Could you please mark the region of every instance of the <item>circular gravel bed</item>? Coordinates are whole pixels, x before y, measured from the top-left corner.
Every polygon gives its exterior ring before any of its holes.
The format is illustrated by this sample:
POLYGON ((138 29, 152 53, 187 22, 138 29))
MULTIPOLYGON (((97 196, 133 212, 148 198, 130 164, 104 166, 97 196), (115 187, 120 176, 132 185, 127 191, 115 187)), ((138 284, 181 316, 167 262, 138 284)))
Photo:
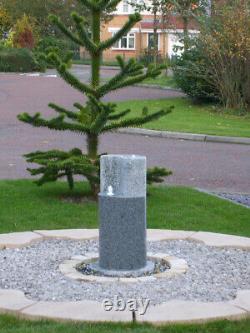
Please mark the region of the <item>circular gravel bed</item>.
POLYGON ((22 249, 5 249, 0 251, 0 289, 18 289, 24 291, 27 298, 39 301, 76 301, 84 299, 102 301, 106 298, 111 298, 118 295, 126 299, 137 298, 147 298, 151 300, 151 304, 158 304, 172 299, 206 301, 216 302, 230 300, 236 296, 236 291, 240 289, 250 289, 250 251, 235 249, 223 249, 207 246, 203 244, 189 241, 171 241, 153 242, 148 244, 148 250, 153 253, 163 252, 186 260, 189 268, 186 274, 150 282, 151 281, 125 284, 117 282, 101 284, 97 283, 78 282, 67 278, 59 271, 59 264, 75 255, 85 255, 89 252, 98 252, 98 241, 45 240, 22 249))

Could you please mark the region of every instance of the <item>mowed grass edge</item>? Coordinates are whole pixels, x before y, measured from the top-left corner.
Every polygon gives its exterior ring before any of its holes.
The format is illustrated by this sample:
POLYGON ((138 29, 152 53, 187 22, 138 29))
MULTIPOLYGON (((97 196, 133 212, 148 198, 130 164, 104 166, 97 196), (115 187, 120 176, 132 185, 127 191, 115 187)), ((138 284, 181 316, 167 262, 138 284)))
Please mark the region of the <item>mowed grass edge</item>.
MULTIPOLYGON (((86 198, 80 203, 72 203, 70 197, 74 197, 77 200, 83 196, 88 194, 88 187, 86 183, 82 182, 76 183, 76 189, 71 193, 68 189, 67 184, 63 182, 48 184, 42 187, 38 187, 30 180, 0 181, 0 233, 14 232, 41 229, 89 228, 98 228, 98 214, 97 203, 86 198)), ((187 187, 157 186, 150 186, 147 201, 147 222, 149 228, 183 230, 206 231, 225 233, 250 237, 250 209, 235 204, 230 202, 187 187)))
POLYGON ((0 333, 60 333, 64 332, 69 333, 144 333, 250 333, 250 319, 247 319, 239 321, 226 321, 228 320, 214 322, 206 324, 175 325, 173 324, 156 327, 148 324, 136 324, 106 323, 101 324, 93 323, 78 323, 74 322, 68 323, 62 323, 51 321, 31 321, 21 320, 9 315, 0 315, 0 333))
POLYGON ((128 117, 139 115, 141 114, 144 106, 148 106, 149 113, 173 106, 175 107, 172 113, 158 120, 143 125, 144 128, 158 130, 172 131, 192 133, 223 136, 246 137, 250 138, 250 115, 242 116, 231 115, 231 114, 215 111, 213 105, 202 105, 194 104, 189 98, 170 98, 166 99, 118 102, 118 110, 120 111, 128 109, 128 108, 132 110, 128 117))

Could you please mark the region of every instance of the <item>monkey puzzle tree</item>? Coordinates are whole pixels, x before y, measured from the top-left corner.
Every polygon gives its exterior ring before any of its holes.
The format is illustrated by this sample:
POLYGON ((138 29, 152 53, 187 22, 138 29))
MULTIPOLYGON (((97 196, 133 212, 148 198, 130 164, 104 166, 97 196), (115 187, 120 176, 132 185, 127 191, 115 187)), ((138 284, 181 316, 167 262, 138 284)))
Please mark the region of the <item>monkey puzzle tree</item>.
MULTIPOLYGON (((111 47, 124 35, 128 33, 131 29, 141 18, 138 13, 132 14, 122 28, 109 39, 101 41, 101 13, 117 5, 120 0, 78 0, 91 12, 91 31, 89 32, 83 17, 73 11, 72 16, 77 32, 75 33, 68 29, 58 17, 51 16, 52 22, 68 37, 80 46, 84 46, 91 56, 91 81, 89 85, 82 82, 71 73, 66 59, 61 59, 54 51, 48 54, 47 59, 55 65, 58 72, 65 81, 83 94, 87 95, 87 101, 85 105, 78 103, 73 104, 76 110, 69 110, 54 103, 48 104, 59 116, 49 120, 42 118, 40 114, 31 115, 27 113, 21 114, 17 117, 22 121, 36 127, 45 127, 60 131, 71 131, 87 136, 87 154, 83 153, 80 149, 76 148, 68 152, 56 150, 45 152, 35 152, 26 155, 28 162, 39 164, 37 169, 28 169, 32 175, 43 175, 37 182, 39 186, 48 181, 54 181, 62 177, 67 177, 70 188, 74 187, 74 175, 82 175, 88 180, 91 187, 92 194, 96 196, 99 190, 99 155, 98 151, 99 135, 125 127, 136 127, 163 116, 171 112, 171 108, 166 110, 150 113, 145 107, 139 117, 129 117, 130 109, 118 112, 114 103, 103 103, 102 98, 109 92, 138 83, 147 78, 155 77, 161 73, 162 67, 150 67, 146 70, 133 59, 126 62, 120 57, 116 57, 120 68, 119 73, 103 84, 100 79, 100 67, 103 51, 111 47)), ((148 171, 148 183, 162 181, 161 177, 170 174, 167 170, 160 168, 154 168, 148 171)))

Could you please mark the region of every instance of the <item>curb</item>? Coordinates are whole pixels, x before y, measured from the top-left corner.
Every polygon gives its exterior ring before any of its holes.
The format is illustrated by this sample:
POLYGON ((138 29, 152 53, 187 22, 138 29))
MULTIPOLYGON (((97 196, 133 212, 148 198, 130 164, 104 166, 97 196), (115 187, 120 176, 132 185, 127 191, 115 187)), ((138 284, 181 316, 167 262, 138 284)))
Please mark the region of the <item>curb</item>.
POLYGON ((169 90, 179 92, 183 94, 185 97, 185 93, 183 93, 181 89, 168 86, 164 86, 151 84, 136 84, 133 86, 144 88, 156 89, 163 90, 169 90))
POLYGON ((236 137, 218 136, 202 134, 186 133, 166 131, 162 131, 146 129, 136 128, 128 128, 126 129, 121 129, 116 132, 118 132, 124 134, 138 135, 142 135, 151 137, 155 137, 171 139, 185 140, 205 142, 225 143, 236 144, 241 144, 250 145, 250 138, 236 137))
MULTIPOLYGON (((115 66, 101 65, 100 67, 101 69, 114 70, 118 70, 121 68, 117 65, 118 66, 115 66)), ((72 68, 75 67, 86 67, 90 68, 92 66, 89 64, 90 65, 86 64, 74 64, 73 63, 72 68)))

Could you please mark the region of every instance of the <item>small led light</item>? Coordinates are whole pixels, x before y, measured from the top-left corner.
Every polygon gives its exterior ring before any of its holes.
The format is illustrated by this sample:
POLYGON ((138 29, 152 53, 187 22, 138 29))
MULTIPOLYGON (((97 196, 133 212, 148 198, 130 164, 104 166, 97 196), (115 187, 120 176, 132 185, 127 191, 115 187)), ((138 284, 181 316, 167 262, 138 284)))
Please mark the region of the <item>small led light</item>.
POLYGON ((113 187, 112 186, 108 186, 108 190, 107 195, 109 196, 113 196, 114 195, 113 191, 113 187))

